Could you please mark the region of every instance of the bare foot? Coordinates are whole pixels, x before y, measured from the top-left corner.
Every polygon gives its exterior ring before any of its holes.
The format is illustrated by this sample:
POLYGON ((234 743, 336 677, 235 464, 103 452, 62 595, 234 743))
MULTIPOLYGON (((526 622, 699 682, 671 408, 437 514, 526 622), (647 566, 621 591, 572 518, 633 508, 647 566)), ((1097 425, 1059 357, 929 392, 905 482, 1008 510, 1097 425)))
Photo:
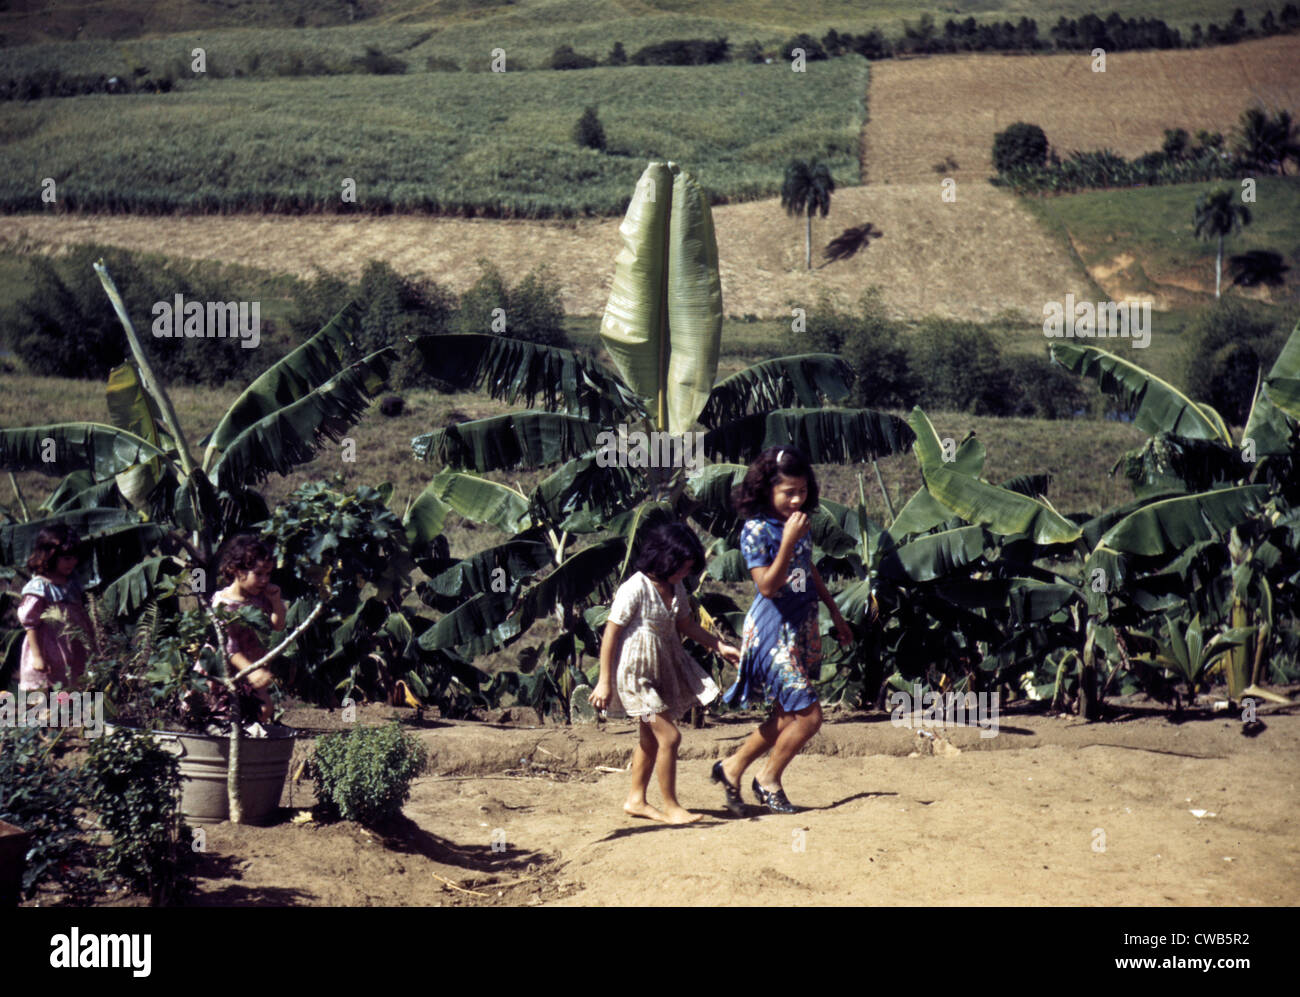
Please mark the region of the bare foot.
POLYGON ((623 808, 628 816, 641 817, 665 823, 670 822, 669 817, 646 801, 626 801, 623 808))
POLYGON ((692 813, 679 806, 675 807, 669 808, 667 812, 667 819, 670 824, 688 824, 696 822, 702 819, 702 815, 698 814, 692 813))

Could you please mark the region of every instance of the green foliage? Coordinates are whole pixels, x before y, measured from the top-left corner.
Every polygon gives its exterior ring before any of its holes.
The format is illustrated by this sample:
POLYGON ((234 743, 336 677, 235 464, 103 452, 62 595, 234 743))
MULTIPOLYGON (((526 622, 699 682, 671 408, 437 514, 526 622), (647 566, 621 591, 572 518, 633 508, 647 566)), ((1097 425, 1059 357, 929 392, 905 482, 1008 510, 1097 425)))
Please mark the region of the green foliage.
POLYGON ((918 404, 928 409, 972 412, 976 414, 1006 415, 1011 409, 1012 384, 1009 372, 989 331, 978 323, 931 317, 922 321, 908 341, 910 364, 921 380, 918 404))
POLYGON ((487 260, 479 259, 482 275, 461 297, 459 310, 452 324, 452 331, 460 334, 489 333, 548 346, 568 347, 559 283, 545 266, 532 270, 513 288, 508 287, 499 269, 487 260))
POLYGON ((1187 362, 1186 384, 1192 396, 1211 405, 1232 425, 1243 425, 1249 412, 1257 379, 1262 371, 1266 373, 1280 352, 1284 338, 1271 320, 1254 307, 1227 297, 1206 308, 1195 317, 1184 332, 1191 344, 1187 362))
POLYGON ((390 345, 397 349, 399 358, 392 371, 390 382, 394 387, 430 386, 429 379, 422 374, 423 366, 410 347, 408 337, 448 332, 456 306, 456 295, 433 281, 399 274, 385 261, 370 260, 356 284, 351 284, 334 275, 319 271, 313 280, 300 284, 294 296, 297 312, 289 322, 296 338, 305 339, 321 328, 350 300, 357 300, 361 309, 360 330, 350 357, 355 359, 390 345))
POLYGON ((327 735, 317 742, 311 764, 318 800, 335 808, 342 818, 369 825, 397 816, 409 796, 411 780, 426 768, 426 753, 416 739, 402 730, 399 724, 394 722, 381 727, 358 727, 345 733, 327 735))
POLYGON ((581 147, 605 151, 606 147, 605 132, 594 107, 588 106, 574 128, 573 138, 581 147))
POLYGON ((1084 388, 1079 379, 1046 357, 1017 355, 1003 356, 1009 385, 1009 413, 1016 416, 1051 419, 1070 419, 1081 413, 1089 413, 1092 407, 1092 397, 1084 388))
POLYGON ((921 385, 916 384, 899 324, 887 317, 880 287, 873 286, 864 291, 859 300, 857 313, 842 311, 823 293, 816 308, 806 316, 804 336, 807 352, 828 352, 840 355, 855 372, 850 403, 856 407, 887 408, 911 408, 921 385))
POLYGON ((631 61, 636 66, 697 66, 723 62, 727 60, 730 47, 725 37, 713 39, 675 39, 645 46, 633 54, 631 61))
POLYGON ((598 64, 598 60, 593 57, 582 55, 575 52, 572 46, 566 44, 556 48, 552 54, 550 61, 550 68, 554 70, 566 70, 595 68, 598 64))
POLYGON ((365 55, 353 61, 357 67, 365 72, 377 75, 400 75, 406 72, 406 62, 394 56, 386 55, 376 46, 367 45, 365 55))
POLYGON ((178 813, 181 781, 179 759, 156 744, 149 736, 118 728, 92 741, 84 768, 88 806, 98 814, 101 827, 112 836, 97 858, 100 869, 128 884, 131 888, 148 894, 153 905, 164 905, 184 895, 192 885, 189 871, 192 861, 189 831, 178 813))
POLYGON ((993 147, 993 164, 998 173, 1004 173, 1017 168, 1032 168, 1045 166, 1047 160, 1048 144, 1044 131, 1035 124, 1018 122, 995 135, 993 147))
POLYGON ((102 379, 129 354, 123 329, 91 264, 102 256, 123 289, 124 301, 157 376, 173 383, 220 385, 229 380, 250 378, 284 352, 267 338, 274 326, 268 319, 261 322, 262 340, 256 349, 245 349, 238 338, 212 339, 156 338, 149 333, 154 319, 153 305, 161 300, 173 306, 177 293, 187 301, 225 301, 231 297, 227 289, 201 277, 189 278, 170 266, 144 266, 136 255, 110 246, 79 246, 57 261, 40 255, 30 257, 32 293, 16 305, 9 335, 12 347, 31 372, 37 375, 102 379))
POLYGON ((94 883, 78 870, 86 857, 86 847, 76 812, 84 789, 80 771, 59 765, 52 755, 52 735, 44 728, 0 726, 0 819, 31 833, 22 882, 22 893, 30 898, 43 883, 56 882, 85 899, 94 891, 94 883))

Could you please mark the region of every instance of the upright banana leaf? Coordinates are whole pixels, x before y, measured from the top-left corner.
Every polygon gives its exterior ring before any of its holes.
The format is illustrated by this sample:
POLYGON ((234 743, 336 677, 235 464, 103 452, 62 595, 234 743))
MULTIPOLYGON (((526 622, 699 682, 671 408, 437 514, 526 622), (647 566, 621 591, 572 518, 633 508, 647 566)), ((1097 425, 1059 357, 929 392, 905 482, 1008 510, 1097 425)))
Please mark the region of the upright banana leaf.
MULTIPOLYGON (((110 371, 106 391, 108 407, 114 425, 131 432, 155 446, 165 450, 171 449, 174 443, 164 429, 162 415, 155 400, 144 389, 134 363, 124 363, 110 371)), ((164 477, 164 468, 160 458, 153 458, 117 475, 117 482, 122 494, 134 507, 143 507, 146 498, 164 477)))
POLYGON ((616 258, 615 276, 599 334, 624 382, 645 401, 656 429, 678 435, 691 430, 709 398, 717 368, 721 337, 722 305, 716 241, 707 195, 691 175, 673 163, 652 162, 644 171, 619 231, 625 245, 616 258))
POLYGON ((1051 348, 1053 358, 1072 371, 1098 380, 1100 390, 1117 398, 1134 416, 1134 425, 1148 433, 1167 432, 1192 439, 1215 440, 1232 447, 1232 440, 1223 419, 1212 407, 1197 403, 1168 383, 1128 360, 1096 347, 1054 341, 1051 348))
POLYGON ((750 366, 716 383, 698 420, 706 427, 713 428, 727 421, 774 409, 797 407, 819 408, 825 399, 838 402, 848 397, 854 373, 848 364, 833 354, 816 353, 776 358, 750 366))
POLYGON ((479 472, 517 468, 533 469, 576 457, 596 447, 602 426, 577 416, 541 411, 522 411, 458 424, 412 439, 412 448, 416 459, 479 472))
POLYGON ((1296 421, 1300 421, 1300 323, 1297 323, 1281 353, 1265 378, 1254 400, 1243 434, 1243 444, 1252 445, 1257 456, 1284 455, 1293 451, 1296 421))
POLYGON ((408 537, 413 525, 419 536, 437 536, 447 512, 433 503, 438 502, 471 521, 486 523, 512 535, 522 533, 533 525, 529 512, 529 503, 527 498, 509 487, 468 474, 444 470, 429 483, 413 507, 420 509, 419 518, 408 515, 408 537), (429 533, 436 525, 437 531, 429 533))
POLYGON ((705 453, 731 461, 749 461, 767 447, 783 444, 796 446, 804 452, 813 463, 838 463, 870 460, 900 451, 912 442, 915 433, 900 419, 892 414, 869 409, 784 409, 743 417, 706 433, 703 440, 705 453))

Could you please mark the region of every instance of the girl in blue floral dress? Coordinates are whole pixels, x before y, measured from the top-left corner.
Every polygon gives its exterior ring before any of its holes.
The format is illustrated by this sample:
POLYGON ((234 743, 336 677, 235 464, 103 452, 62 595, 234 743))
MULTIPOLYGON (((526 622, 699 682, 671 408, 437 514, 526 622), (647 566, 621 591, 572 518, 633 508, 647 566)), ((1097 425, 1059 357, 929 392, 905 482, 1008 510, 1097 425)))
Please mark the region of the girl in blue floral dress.
POLYGON ((758 591, 745 620, 739 677, 723 698, 729 705, 740 706, 755 700, 773 704, 773 713, 734 754, 713 765, 712 778, 725 786, 727 808, 740 817, 744 812, 739 783, 749 765, 770 751, 766 764, 751 784, 759 803, 778 813, 798 812, 784 794, 781 780, 785 768, 822 725, 822 712, 813 684, 820 672, 821 646, 818 622, 818 599, 827 604, 840 642, 847 646, 852 633, 813 564, 808 514, 817 508, 819 491, 812 467, 802 453, 790 446, 768 448, 754 461, 732 500, 745 521, 741 535, 741 551, 758 591))

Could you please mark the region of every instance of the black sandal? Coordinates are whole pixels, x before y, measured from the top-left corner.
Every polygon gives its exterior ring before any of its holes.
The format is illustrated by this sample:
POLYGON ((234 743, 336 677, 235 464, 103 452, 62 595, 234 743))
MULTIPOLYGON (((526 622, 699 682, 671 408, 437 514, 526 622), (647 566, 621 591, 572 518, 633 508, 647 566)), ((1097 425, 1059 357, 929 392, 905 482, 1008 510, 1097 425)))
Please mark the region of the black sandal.
POLYGON ((798 813, 799 809, 790 802, 784 793, 783 788, 770 792, 764 789, 755 777, 752 783, 752 788, 760 803, 765 806, 773 813, 790 814, 798 813))
POLYGON ((714 763, 711 773, 712 780, 723 784, 725 792, 725 806, 735 817, 745 817, 745 807, 739 786, 731 784, 726 778, 722 766, 722 761, 714 763))

